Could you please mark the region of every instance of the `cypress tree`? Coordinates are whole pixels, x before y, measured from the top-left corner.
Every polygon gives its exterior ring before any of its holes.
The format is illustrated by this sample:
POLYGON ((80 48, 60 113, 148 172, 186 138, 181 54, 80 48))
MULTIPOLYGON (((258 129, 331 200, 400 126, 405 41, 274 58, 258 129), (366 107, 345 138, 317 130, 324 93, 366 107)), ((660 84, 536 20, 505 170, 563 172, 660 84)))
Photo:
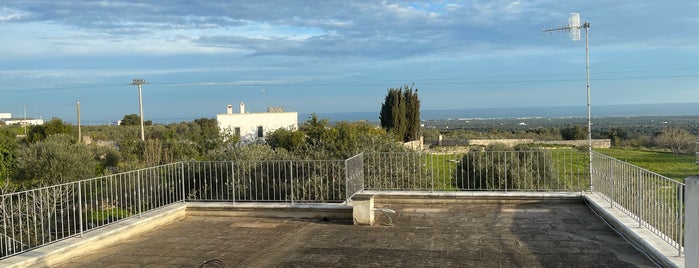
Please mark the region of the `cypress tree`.
POLYGON ((419 111, 420 102, 417 94, 417 90, 413 90, 413 86, 406 85, 403 87, 393 88, 389 88, 380 112, 380 116, 381 125, 386 131, 391 132, 404 141, 409 141, 417 139, 419 135, 420 126, 419 111))

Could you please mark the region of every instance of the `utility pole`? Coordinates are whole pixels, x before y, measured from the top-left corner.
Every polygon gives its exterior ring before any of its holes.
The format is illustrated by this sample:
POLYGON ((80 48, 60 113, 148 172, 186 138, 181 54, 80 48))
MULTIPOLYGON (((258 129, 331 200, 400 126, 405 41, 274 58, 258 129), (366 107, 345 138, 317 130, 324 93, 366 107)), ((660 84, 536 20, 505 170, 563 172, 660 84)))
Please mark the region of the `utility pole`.
POLYGON ((573 41, 580 41, 580 29, 585 28, 585 49, 586 79, 587 101, 587 128, 589 171, 590 177, 592 174, 592 150, 591 127, 590 82, 589 46, 589 33, 590 23, 586 20, 581 26, 580 21, 580 13, 570 13, 569 22, 568 26, 558 27, 560 28, 544 29, 543 32, 568 32, 573 41))
POLYGON ((27 135, 27 119, 26 112, 27 106, 25 105, 23 106, 24 112, 24 119, 22 123, 22 124, 24 127, 24 134, 26 138, 27 135))
POLYGON ((78 141, 81 142, 82 142, 81 127, 81 117, 80 106, 80 102, 78 101, 76 101, 77 112, 77 116, 78 134, 78 141))
POLYGON ((147 83, 144 79, 136 78, 135 78, 130 85, 135 85, 138 87, 139 99, 139 106, 140 126, 140 136, 142 141, 144 141, 145 140, 144 129, 143 108, 142 101, 142 84, 146 84, 147 83))

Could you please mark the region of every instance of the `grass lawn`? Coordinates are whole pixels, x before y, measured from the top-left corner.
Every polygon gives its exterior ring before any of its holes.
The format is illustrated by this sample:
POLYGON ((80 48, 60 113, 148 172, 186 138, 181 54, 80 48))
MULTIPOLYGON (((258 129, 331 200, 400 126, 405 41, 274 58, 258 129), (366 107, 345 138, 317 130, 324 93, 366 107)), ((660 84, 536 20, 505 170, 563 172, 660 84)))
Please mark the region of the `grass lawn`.
POLYGON ((691 154, 683 154, 677 155, 667 152, 648 151, 635 149, 594 149, 598 152, 618 159, 654 172, 674 179, 680 181, 684 181, 684 178, 694 175, 699 175, 699 166, 695 162, 695 155, 691 154))

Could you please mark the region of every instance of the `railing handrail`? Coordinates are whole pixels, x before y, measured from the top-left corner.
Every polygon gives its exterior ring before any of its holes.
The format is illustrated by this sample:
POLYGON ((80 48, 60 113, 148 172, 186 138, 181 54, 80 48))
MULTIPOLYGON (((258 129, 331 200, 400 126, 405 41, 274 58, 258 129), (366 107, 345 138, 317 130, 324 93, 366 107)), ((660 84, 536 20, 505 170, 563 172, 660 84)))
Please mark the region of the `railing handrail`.
POLYGON ((684 211, 683 207, 685 183, 673 179, 646 169, 598 152, 593 152, 593 172, 591 176, 593 191, 604 200, 609 203, 609 207, 616 207, 623 213, 635 220, 640 227, 644 227, 676 249, 678 256, 682 254, 684 247, 684 211))
POLYGON ((593 156, 597 156, 607 158, 611 160, 627 166, 635 168, 641 170, 650 174, 661 178, 665 180, 685 186, 685 183, 668 177, 664 175, 655 172, 644 168, 624 161, 614 157, 603 154, 599 152, 593 151, 593 156))

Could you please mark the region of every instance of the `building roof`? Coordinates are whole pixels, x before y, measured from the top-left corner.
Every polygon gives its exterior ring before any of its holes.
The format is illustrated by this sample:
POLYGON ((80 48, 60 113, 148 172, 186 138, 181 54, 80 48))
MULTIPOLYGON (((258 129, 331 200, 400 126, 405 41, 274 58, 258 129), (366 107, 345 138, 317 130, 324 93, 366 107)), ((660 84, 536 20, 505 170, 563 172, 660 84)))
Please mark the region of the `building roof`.
POLYGON ((218 259, 229 267, 341 267, 368 266, 391 267, 448 267, 453 266, 476 267, 625 267, 657 266, 615 233, 582 202, 520 202, 502 203, 482 202, 438 203, 425 202, 409 203, 388 203, 379 205, 395 210, 396 214, 376 215, 384 224, 365 226, 352 225, 352 220, 329 221, 282 218, 238 217, 220 217, 189 215, 176 221, 96 250, 82 253, 77 257, 64 262, 56 267, 90 267, 109 265, 135 266, 196 267, 209 260, 218 259), (389 215, 393 224, 387 225, 389 215))

